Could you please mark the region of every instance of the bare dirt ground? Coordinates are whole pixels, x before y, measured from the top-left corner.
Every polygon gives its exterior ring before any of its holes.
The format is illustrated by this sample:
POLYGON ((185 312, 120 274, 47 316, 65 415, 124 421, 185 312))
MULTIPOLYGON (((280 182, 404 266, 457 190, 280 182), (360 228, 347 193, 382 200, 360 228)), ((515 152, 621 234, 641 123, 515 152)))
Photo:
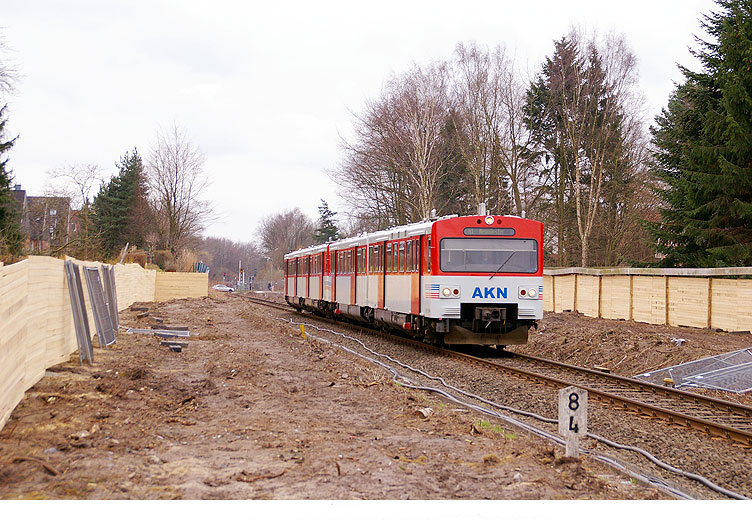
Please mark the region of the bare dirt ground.
MULTIPOLYGON (((578 461, 563 461, 561 450, 525 433, 499 425, 435 396, 417 393, 395 384, 386 372, 339 349, 301 337, 298 329, 274 318, 274 311, 250 304, 239 295, 213 295, 209 298, 147 305, 170 325, 187 325, 191 332, 189 346, 180 353, 172 352, 152 336, 120 334, 118 344, 105 351, 95 350, 95 366, 79 366, 77 357, 48 371, 48 375, 29 391, 0 434, 0 499, 45 499, 659 499, 665 496, 585 457, 578 461), (429 407, 435 411, 426 419, 416 411, 429 407)), ((539 353, 589 364, 608 365, 623 375, 654 368, 677 353, 721 352, 743 347, 751 336, 586 319, 571 313, 547 316, 526 351, 539 353), (688 342, 678 349, 668 339, 678 334, 688 342)), ((120 315, 122 326, 147 328, 152 321, 128 310, 120 315)))
MULTIPOLYGON (((620 320, 606 320, 587 317, 578 313, 546 313, 537 330, 531 330, 528 346, 515 346, 514 350, 588 367, 605 367, 615 374, 629 377, 670 366, 741 349, 752 348, 752 334, 748 332, 730 333, 713 330, 650 324, 620 320)), ((714 390, 695 390, 714 397, 752 405, 752 393, 738 394, 714 390)))

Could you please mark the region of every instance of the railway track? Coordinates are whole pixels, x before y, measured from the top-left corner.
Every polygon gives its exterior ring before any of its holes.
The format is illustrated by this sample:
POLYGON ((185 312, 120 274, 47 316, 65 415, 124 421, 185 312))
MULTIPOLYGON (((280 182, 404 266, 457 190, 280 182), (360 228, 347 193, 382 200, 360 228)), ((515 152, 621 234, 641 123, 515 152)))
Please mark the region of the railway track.
MULTIPOLYGON (((514 352, 505 352, 503 357, 487 359, 437 347, 414 340, 364 327, 359 328, 430 352, 439 353, 506 374, 554 387, 576 386, 588 390, 589 398, 601 401, 621 409, 635 411, 648 417, 665 420, 673 424, 699 430, 709 435, 721 437, 752 447, 752 407, 741 405, 702 395, 661 386, 634 379, 514 352)), ((258 298, 247 298, 253 302, 288 312, 296 312, 293 308, 283 304, 258 298)))

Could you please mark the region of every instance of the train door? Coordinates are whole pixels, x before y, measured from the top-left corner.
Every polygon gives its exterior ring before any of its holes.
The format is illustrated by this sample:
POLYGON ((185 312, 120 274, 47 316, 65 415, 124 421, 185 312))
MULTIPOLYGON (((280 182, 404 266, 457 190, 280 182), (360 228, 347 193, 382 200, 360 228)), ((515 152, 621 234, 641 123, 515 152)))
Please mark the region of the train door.
POLYGON ((305 286, 305 297, 308 298, 310 297, 310 279, 311 271, 310 273, 311 260, 311 256, 306 256, 304 260, 305 286))
POLYGON ((357 258, 358 251, 357 247, 350 249, 350 259, 351 263, 350 268, 351 273, 350 288, 350 304, 352 305, 356 304, 357 274, 358 261, 357 258))
POLYGON ((411 283, 411 305, 410 312, 416 315, 420 314, 420 304, 421 288, 420 290, 419 255, 420 252, 419 247, 419 238, 408 240, 407 261, 407 265, 411 283))
POLYGON ((331 283, 331 302, 334 303, 336 302, 336 279, 338 267, 338 250, 332 251, 330 262, 331 261, 330 273, 331 283))
POLYGON ((318 278, 319 282, 319 294, 317 299, 323 299, 324 297, 323 293, 324 271, 325 252, 322 252, 318 257, 318 266, 319 274, 318 278))

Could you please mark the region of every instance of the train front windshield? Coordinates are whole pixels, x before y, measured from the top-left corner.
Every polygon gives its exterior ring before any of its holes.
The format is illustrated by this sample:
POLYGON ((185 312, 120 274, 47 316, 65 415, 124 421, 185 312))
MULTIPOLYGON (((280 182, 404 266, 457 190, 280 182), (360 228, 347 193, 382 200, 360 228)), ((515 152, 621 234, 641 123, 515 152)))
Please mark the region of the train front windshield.
POLYGON ((440 241, 440 267, 442 272, 493 273, 538 273, 538 249, 536 240, 528 239, 502 238, 445 238, 440 241))

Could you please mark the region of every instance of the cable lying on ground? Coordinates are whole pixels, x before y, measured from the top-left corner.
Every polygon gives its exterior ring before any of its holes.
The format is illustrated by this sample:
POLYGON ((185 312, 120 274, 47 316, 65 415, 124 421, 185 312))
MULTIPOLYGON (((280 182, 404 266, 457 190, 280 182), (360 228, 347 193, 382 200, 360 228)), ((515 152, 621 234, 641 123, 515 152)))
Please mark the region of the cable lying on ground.
MULTIPOLYGON (((393 367, 374 358, 367 356, 347 347, 318 336, 308 335, 308 337, 340 348, 391 372, 393 381, 408 388, 436 393, 458 404, 490 416, 498 418, 510 424, 523 429, 535 435, 563 446, 566 442, 558 436, 516 419, 481 406, 466 402, 441 389, 415 383, 413 379, 402 374, 393 367)), ((414 373, 440 383, 447 389, 495 408, 519 415, 533 418, 546 423, 556 424, 557 420, 496 403, 448 384, 443 378, 434 376, 377 351, 371 349, 358 339, 336 331, 307 323, 303 325, 321 332, 327 332, 342 338, 355 342, 372 355, 380 357, 414 373)), ((748 500, 748 497, 722 487, 700 475, 676 468, 662 461, 643 449, 617 443, 589 432, 586 436, 613 448, 637 452, 658 466, 673 473, 701 483, 710 489, 732 499, 748 500)), ((583 448, 584 452, 618 469, 636 479, 656 487, 682 499, 694 499, 691 496, 657 478, 634 472, 614 459, 583 448)), ((281 321, 297 324, 293 319, 275 318, 281 321)))

